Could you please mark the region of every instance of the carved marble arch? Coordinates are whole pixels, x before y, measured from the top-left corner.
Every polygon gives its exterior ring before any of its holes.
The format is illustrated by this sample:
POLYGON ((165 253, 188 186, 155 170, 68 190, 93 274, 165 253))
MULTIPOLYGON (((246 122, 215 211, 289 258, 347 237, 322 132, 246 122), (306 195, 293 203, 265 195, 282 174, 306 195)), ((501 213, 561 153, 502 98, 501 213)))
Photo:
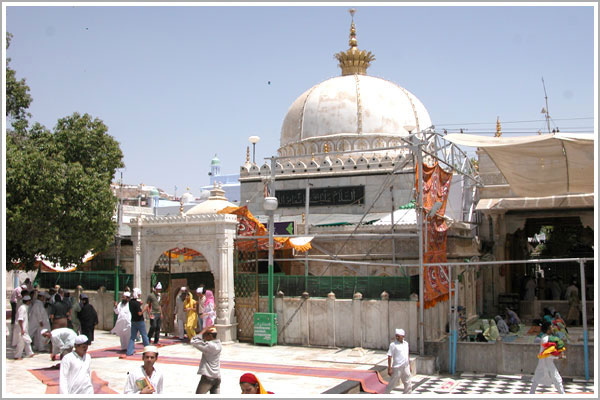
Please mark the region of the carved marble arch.
POLYGON ((379 148, 383 148, 387 147, 386 144, 386 142, 381 138, 377 138, 373 140, 372 144, 372 148, 375 149, 379 148))
POLYGON ((279 157, 283 157, 287 156, 287 149, 285 148, 280 148, 278 151, 278 155, 279 157))
POLYGON ((402 145, 401 141, 397 139, 390 139, 388 143, 388 147, 397 147, 402 145))
POLYGON ((202 256, 203 260, 208 266, 208 271, 212 273, 216 283, 220 276, 220 272, 216 266, 216 260, 214 259, 215 249, 214 245, 209 244, 205 246, 202 245, 182 242, 167 243, 167 244, 159 243, 149 240, 144 245, 149 247, 149 265, 153 267, 158 261, 162 254, 167 252, 170 250, 187 248, 198 252, 202 256))
POLYGON ((286 156, 295 156, 296 154, 295 150, 293 146, 286 146, 286 156))
POLYGON ((313 143, 310 145, 311 153, 312 154, 318 154, 319 152, 319 145, 317 143, 313 143))
POLYGON ((355 141, 354 145, 354 149, 357 150, 367 150, 369 147, 369 143, 364 139, 359 139, 355 141))
POLYGON ((347 151, 352 149, 351 145, 349 141, 344 139, 345 140, 340 140, 337 145, 337 151, 347 151))
POLYGON ((296 145, 296 154, 294 155, 304 155, 306 154, 306 150, 303 144, 301 143, 300 143, 296 145))

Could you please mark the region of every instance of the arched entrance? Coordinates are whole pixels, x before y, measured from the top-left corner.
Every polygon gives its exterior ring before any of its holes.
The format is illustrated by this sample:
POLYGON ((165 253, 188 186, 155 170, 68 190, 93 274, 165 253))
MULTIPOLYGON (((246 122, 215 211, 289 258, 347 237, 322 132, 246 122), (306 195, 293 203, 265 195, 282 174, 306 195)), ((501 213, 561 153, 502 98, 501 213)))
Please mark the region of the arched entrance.
POLYGON ((234 312, 233 243, 238 222, 236 215, 220 214, 203 214, 199 215, 189 215, 158 217, 150 217, 142 216, 130 222, 134 252, 134 286, 140 288, 144 294, 149 293, 151 286, 151 278, 155 264, 162 254, 174 248, 188 248, 196 251, 204 256, 214 279, 217 320, 215 324, 221 341, 226 343, 237 340, 236 329, 237 324, 234 312))

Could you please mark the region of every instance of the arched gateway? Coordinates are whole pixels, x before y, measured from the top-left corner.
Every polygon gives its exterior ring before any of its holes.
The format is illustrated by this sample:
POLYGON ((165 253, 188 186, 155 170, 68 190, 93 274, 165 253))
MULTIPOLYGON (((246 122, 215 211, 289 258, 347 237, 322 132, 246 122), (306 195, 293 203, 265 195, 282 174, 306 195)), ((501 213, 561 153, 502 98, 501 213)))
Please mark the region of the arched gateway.
POLYGON ((130 222, 134 252, 134 286, 141 288, 143 293, 149 293, 151 284, 150 280, 154 265, 162 253, 176 247, 193 249, 199 252, 206 258, 215 281, 216 326, 220 340, 225 343, 237 340, 237 326, 234 310, 234 264, 233 260, 234 242, 238 222, 236 215, 209 213, 211 214, 193 214, 187 215, 156 217, 150 217, 142 216, 130 222))

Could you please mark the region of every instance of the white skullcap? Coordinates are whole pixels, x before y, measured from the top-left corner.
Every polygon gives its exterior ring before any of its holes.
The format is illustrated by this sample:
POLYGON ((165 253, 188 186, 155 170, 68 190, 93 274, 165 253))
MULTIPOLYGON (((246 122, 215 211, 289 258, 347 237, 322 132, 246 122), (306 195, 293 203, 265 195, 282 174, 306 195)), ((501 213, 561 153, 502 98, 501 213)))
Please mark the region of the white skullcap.
POLYGON ((40 333, 42 335, 47 332, 48 332, 48 329, 45 328, 41 330, 40 333))
POLYGON ((402 329, 396 329, 395 332, 396 335, 405 336, 405 331, 402 329))
POLYGON ((141 294, 141 290, 138 288, 134 288, 133 291, 133 297, 134 299, 138 299, 141 294))
POLYGON ((158 349, 157 347, 152 345, 147 345, 149 346, 145 346, 143 350, 143 353, 149 352, 153 352, 157 354, 158 356, 158 349))
POLYGON ((180 290, 182 291, 185 291, 186 289, 186 287, 184 286, 183 287, 182 286, 180 290))
POLYGON ((27 285, 26 284, 22 284, 21 287, 23 289, 27 289, 27 285))
POLYGON ((88 342, 88 337, 85 335, 78 335, 75 339, 74 344, 77 345, 84 344, 88 342))
POLYGON ((159 289, 158 290, 162 289, 162 286, 160 282, 158 282, 158 283, 155 287, 155 289, 159 289))
POLYGON ((196 289, 196 293, 200 294, 203 293, 203 289, 204 288, 200 287, 196 289))
POLYGON ((31 298, 29 295, 25 295, 22 300, 24 301, 28 301, 32 299, 31 298))
POLYGON ((131 293, 128 291, 127 291, 123 293, 123 296, 127 297, 131 297, 131 293))

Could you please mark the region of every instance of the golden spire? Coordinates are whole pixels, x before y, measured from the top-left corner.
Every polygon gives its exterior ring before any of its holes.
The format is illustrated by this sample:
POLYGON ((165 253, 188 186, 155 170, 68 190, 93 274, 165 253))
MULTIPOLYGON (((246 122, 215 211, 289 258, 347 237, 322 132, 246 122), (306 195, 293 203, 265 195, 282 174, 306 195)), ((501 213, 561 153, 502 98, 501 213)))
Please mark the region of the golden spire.
POLYGON ((497 117, 496 130, 495 137, 501 137, 502 134, 501 129, 501 125, 500 121, 499 116, 497 117))
POLYGON ((326 143, 324 145, 324 151, 325 153, 329 153, 330 149, 329 145, 330 144, 326 143))
POLYGON ((311 153, 311 161, 315 161, 314 153, 311 153))
POLYGON ((349 11, 352 17, 349 43, 350 47, 347 51, 336 53, 335 56, 339 62, 338 66, 342 69, 342 76, 357 74, 366 75, 366 71, 371 62, 375 60, 375 56, 369 51, 359 50, 357 46, 356 31, 355 25, 353 19, 354 14, 356 10, 351 8, 349 11))

